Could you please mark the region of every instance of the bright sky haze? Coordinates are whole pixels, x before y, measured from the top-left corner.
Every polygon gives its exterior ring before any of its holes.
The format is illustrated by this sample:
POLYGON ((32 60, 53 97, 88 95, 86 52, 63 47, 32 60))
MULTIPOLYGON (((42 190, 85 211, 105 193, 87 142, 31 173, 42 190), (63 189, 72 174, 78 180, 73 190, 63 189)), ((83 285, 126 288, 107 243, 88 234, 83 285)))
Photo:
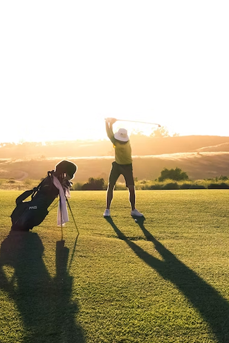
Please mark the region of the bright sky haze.
MULTIPOLYGON (((0 44, 1 48, 0 61, 0 111, 1 115, 0 142, 91 139, 106 138, 104 117, 112 117, 161 123, 171 134, 176 133, 182 135, 214 135, 229 136, 229 1, 198 0, 162 1, 99 0, 77 1, 12 1, 0 1, 0 44)), ((151 130, 151 126, 134 124, 136 130, 151 130)), ((128 125, 121 123, 122 128, 128 125)))

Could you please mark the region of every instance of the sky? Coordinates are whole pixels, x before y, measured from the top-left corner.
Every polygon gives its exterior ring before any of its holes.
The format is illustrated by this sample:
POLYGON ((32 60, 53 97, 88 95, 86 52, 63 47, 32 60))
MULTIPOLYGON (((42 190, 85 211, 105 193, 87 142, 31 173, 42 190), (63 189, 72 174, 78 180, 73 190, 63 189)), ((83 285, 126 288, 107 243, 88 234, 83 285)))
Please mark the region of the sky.
MULTIPOLYGON (((102 139, 106 138, 104 117, 161 123, 171 134, 190 135, 210 135, 229 136, 229 1, 195 0, 156 0, 115 0, 33 1, 0 1, 0 114, 1 118, 0 133, 0 142, 42 141, 55 140, 102 139)), ((130 128, 127 123, 117 122, 117 127, 125 127, 129 130, 139 130, 148 134, 156 127, 149 125, 132 124, 130 128)))

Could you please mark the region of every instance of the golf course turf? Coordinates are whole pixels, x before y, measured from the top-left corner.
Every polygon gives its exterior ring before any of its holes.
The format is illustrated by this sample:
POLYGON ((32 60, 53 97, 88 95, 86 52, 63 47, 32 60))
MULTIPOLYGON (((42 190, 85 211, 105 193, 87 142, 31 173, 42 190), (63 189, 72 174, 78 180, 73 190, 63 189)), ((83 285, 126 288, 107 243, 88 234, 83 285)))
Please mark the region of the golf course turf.
POLYGON ((106 199, 106 191, 72 191, 69 201, 79 231, 79 235, 69 211, 69 222, 63 227, 63 241, 61 230, 57 225, 57 207, 51 205, 49 214, 40 226, 36 227, 30 232, 10 232, 11 223, 10 216, 20 191, 0 191, 1 202, 0 241, 1 245, 0 256, 0 343, 18 342, 81 343, 125 343, 129 342, 150 343, 172 342, 177 343, 229 343, 229 237, 228 190, 179 190, 177 191, 136 191, 136 208, 145 215, 145 220, 135 220, 131 217, 127 191, 115 191, 111 211, 111 218, 104 219, 103 215, 106 199))

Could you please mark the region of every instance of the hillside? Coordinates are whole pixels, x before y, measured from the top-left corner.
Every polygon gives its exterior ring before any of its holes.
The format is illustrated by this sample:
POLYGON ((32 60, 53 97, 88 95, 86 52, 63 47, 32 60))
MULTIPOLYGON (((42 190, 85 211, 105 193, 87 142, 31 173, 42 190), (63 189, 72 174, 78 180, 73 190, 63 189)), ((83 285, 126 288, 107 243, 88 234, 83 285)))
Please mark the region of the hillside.
MULTIPOLYGON (((164 168, 173 168, 178 167, 187 172, 191 179, 210 178, 222 175, 229 175, 229 137, 209 136, 185 136, 157 138, 136 135, 131 137, 133 155, 134 175, 139 179, 155 179, 160 175, 160 171, 164 168)), ((109 174, 111 164, 114 152, 111 143, 107 140, 102 141, 90 142, 77 141, 73 142, 60 142, 48 143, 44 145, 40 143, 24 143, 19 145, 11 144, 1 145, 0 150, 0 178, 12 178, 20 180, 28 178, 38 180, 45 176, 48 170, 54 169, 56 163, 63 159, 69 159, 78 165, 78 171, 74 181, 87 181, 89 177, 102 177, 107 179, 109 174)))
MULTIPOLYGON (((26 159, 49 158, 67 156, 83 157, 100 156, 109 156, 113 155, 113 149, 110 142, 107 138, 106 140, 92 141, 82 141, 78 140, 74 141, 61 141, 41 143, 25 142, 20 144, 6 143, 0 143, 0 158, 21 159, 26 159)), ((135 155, 155 155, 176 153, 189 152, 196 152, 202 149, 209 152, 214 151, 229 151, 229 137, 213 136, 187 136, 165 137, 150 137, 139 134, 135 135, 131 135, 131 143, 134 156, 135 155)))

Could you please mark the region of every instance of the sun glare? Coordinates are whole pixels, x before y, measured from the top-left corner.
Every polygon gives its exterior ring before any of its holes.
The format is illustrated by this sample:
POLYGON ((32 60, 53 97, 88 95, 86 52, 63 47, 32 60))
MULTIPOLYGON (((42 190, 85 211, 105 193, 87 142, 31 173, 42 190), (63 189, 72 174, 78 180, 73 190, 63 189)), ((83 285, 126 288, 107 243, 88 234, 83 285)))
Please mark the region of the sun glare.
MULTIPOLYGON (((110 117, 159 123, 172 135, 176 133, 182 135, 228 135, 229 113, 228 95, 229 91, 229 50, 227 42, 229 29, 228 12, 228 4, 225 2, 220 5, 205 1, 192 4, 185 2, 163 2, 149 1, 143 4, 127 1, 114 5, 109 2, 90 2, 90 6, 85 2, 72 2, 67 6, 52 2, 26 3, 1 1, 0 6, 0 30, 5 33, 0 38, 1 47, 0 110, 3 123, 0 127, 0 142, 69 140, 82 139, 106 139, 104 117, 110 117)), ((149 135, 153 128, 148 125, 121 122, 116 125, 125 127, 130 131, 139 131, 149 135)))
MULTIPOLYGON (((31 127, 30 125, 12 125, 10 132, 1 135, 1 142, 11 142, 18 143, 23 141, 34 142, 38 142, 76 140, 100 140, 107 139, 104 116, 95 118, 94 116, 77 119, 75 116, 69 117, 67 121, 62 119, 61 121, 57 120, 55 122, 44 120, 44 119, 36 123, 35 127, 31 127)), ((206 124, 204 119, 197 122, 187 122, 185 126, 182 120, 171 122, 171 118, 166 119, 165 116, 163 121, 158 120, 162 127, 170 136, 177 135, 217 135, 216 129, 216 125, 214 122, 206 124)), ((152 116, 134 116, 134 122, 130 122, 130 116, 123 117, 122 116, 123 121, 117 121, 113 126, 113 130, 114 132, 121 128, 127 128, 129 135, 133 133, 136 134, 151 135, 158 127, 152 124, 153 120, 152 116), (142 118, 144 122, 149 121, 149 124, 137 122, 138 118, 140 122, 142 118)), ((224 136, 228 136, 227 128, 228 120, 225 118, 225 125, 222 126, 218 135, 224 136)))

